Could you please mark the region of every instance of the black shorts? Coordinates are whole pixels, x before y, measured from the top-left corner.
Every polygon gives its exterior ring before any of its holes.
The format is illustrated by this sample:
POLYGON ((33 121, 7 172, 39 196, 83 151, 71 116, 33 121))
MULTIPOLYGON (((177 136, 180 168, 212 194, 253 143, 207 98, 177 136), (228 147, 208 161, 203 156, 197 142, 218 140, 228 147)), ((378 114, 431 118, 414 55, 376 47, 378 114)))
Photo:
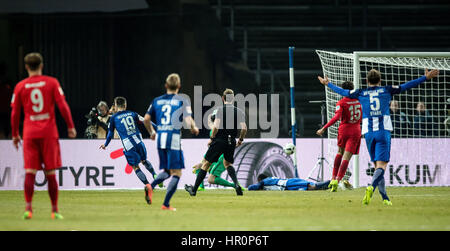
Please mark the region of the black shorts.
POLYGON ((208 149, 204 157, 209 163, 213 163, 217 161, 222 154, 224 155, 224 159, 229 162, 232 163, 234 162, 234 152, 236 145, 236 144, 235 140, 229 141, 227 141, 219 139, 215 139, 211 144, 208 149))

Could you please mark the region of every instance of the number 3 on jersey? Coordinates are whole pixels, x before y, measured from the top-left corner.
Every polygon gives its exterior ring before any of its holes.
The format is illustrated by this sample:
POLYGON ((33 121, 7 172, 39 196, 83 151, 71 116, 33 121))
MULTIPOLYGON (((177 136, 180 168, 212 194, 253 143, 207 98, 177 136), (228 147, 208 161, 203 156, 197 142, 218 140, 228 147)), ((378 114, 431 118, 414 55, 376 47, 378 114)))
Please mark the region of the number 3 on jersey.
POLYGON ((162 111, 164 115, 165 116, 161 118, 161 123, 164 125, 166 125, 170 123, 171 119, 171 107, 172 109, 171 105, 165 104, 167 105, 162 106, 161 111, 162 111))
POLYGON ((355 105, 351 105, 349 108, 350 114, 350 122, 354 123, 355 122, 359 121, 361 117, 361 105, 359 104, 355 105))

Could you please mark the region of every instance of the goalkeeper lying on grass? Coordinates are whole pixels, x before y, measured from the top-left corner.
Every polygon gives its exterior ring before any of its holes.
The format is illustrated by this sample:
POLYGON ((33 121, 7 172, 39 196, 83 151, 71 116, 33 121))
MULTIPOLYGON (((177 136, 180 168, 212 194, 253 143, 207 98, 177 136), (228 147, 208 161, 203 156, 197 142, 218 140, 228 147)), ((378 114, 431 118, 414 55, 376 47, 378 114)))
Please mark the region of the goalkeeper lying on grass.
POLYGON ((303 191, 310 190, 324 190, 328 189, 328 187, 330 180, 325 181, 316 183, 307 181, 299 178, 292 178, 282 179, 275 177, 270 177, 266 174, 263 173, 258 176, 258 183, 249 186, 247 190, 281 190, 279 191, 288 190, 299 190, 303 191))

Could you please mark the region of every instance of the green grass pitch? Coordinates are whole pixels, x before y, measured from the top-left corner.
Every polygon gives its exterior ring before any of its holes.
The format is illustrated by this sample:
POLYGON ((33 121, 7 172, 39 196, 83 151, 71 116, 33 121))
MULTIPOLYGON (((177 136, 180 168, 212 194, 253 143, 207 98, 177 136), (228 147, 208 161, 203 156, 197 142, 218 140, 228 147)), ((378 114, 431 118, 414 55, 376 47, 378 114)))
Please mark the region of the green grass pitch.
POLYGON ((283 230, 437 230, 450 230, 450 187, 416 187, 410 188, 388 187, 387 191, 393 203, 391 207, 382 205, 380 194, 376 191, 370 205, 366 206, 361 204, 364 193, 364 188, 334 193, 327 191, 245 191, 242 197, 236 196, 234 190, 210 190, 198 192, 197 197, 191 197, 183 190, 178 190, 172 199, 172 205, 177 208, 176 212, 164 211, 160 209, 166 190, 155 190, 154 202, 151 206, 145 203, 143 190, 64 191, 60 191, 59 208, 65 219, 60 221, 50 220, 50 204, 47 191, 35 191, 33 203, 33 220, 22 220, 24 205, 23 191, 0 191, 0 230, 140 230, 174 231, 249 230, 274 231, 283 230))

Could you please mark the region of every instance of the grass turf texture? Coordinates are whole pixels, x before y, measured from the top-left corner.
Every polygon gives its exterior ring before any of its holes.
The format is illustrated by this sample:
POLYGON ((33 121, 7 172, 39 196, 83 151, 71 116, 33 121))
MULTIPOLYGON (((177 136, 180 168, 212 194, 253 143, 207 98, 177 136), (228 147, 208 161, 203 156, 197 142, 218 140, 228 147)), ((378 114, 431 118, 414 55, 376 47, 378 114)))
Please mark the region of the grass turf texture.
POLYGON ((33 220, 22 220, 24 209, 23 191, 0 191, 0 230, 156 230, 160 231, 173 230, 191 231, 230 230, 259 230, 266 231, 291 230, 450 230, 450 187, 421 187, 409 188, 391 187, 387 189, 394 206, 384 206, 377 190, 369 206, 360 204, 364 194, 364 188, 334 193, 327 191, 246 191, 243 196, 237 197, 234 190, 210 190, 198 192, 197 197, 191 197, 183 190, 178 190, 172 200, 173 206, 177 208, 176 212, 164 211, 160 209, 166 190, 155 190, 153 205, 148 206, 145 202, 143 190, 65 191, 60 191, 59 208, 65 219, 60 221, 50 220, 50 204, 47 191, 36 191, 33 201, 33 220))

